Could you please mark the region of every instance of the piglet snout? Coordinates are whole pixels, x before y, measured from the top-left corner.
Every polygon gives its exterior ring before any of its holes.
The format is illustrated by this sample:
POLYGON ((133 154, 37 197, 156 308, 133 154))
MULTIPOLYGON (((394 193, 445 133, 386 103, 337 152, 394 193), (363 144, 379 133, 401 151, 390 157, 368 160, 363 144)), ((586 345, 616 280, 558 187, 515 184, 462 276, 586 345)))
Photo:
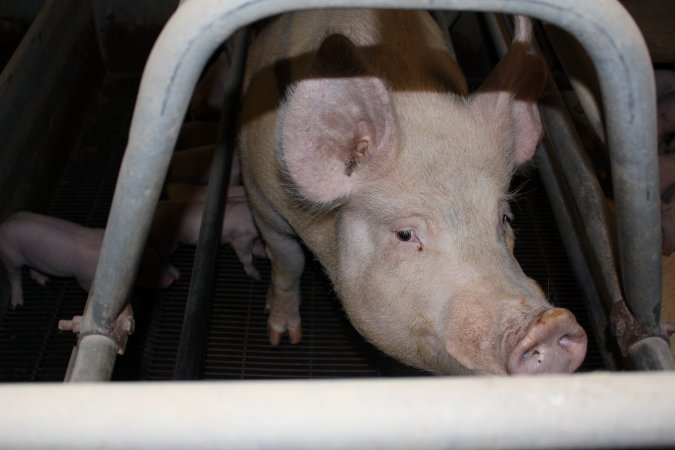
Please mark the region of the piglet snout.
POLYGON ((546 311, 529 325, 525 336, 518 342, 509 356, 507 370, 512 374, 528 374, 572 372, 578 368, 584 360, 587 344, 587 336, 570 311, 560 308, 554 308, 546 311))

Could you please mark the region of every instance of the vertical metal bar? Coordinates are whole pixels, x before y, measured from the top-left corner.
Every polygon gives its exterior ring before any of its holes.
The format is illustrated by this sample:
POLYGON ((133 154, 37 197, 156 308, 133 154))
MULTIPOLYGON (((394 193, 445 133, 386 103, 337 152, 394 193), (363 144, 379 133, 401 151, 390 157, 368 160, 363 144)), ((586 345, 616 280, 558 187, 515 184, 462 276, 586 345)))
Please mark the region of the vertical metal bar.
MULTIPOLYGON (((589 264, 597 278, 594 291, 603 293, 604 309, 589 304, 589 312, 597 314, 612 311, 616 303, 623 301, 618 271, 610 238, 609 216, 604 195, 590 164, 571 120, 566 111, 566 107, 554 81, 549 77, 545 96, 539 104, 539 111, 547 133, 547 138, 550 142, 550 150, 556 157, 552 158, 545 152, 539 159, 549 194, 554 190, 552 185, 556 177, 552 168, 552 159, 558 164, 564 175, 565 185, 573 195, 574 205, 574 216, 580 225, 576 231, 587 244, 589 264)), ((661 344, 655 346, 647 344, 637 346, 641 351, 625 352, 639 358, 641 362, 633 361, 636 367, 655 369, 674 369, 675 365, 669 352, 665 357, 661 355, 661 344)), ((500 41, 498 47, 504 48, 506 28, 503 17, 498 18, 493 14, 488 14, 488 21, 493 38, 500 41)), ((580 237, 571 235, 574 230, 565 226, 570 217, 559 217, 562 221, 561 225, 562 235, 566 242, 566 248, 578 245, 580 237)), ((565 202, 554 196, 548 196, 556 206, 565 208, 565 202)), ((577 274, 585 275, 586 262, 577 268, 578 260, 574 268, 577 274)), ((606 328, 595 333, 603 342, 608 329, 606 328)), ((606 319, 594 318, 594 324, 608 323, 606 319)), ((653 339, 646 339, 645 343, 657 344, 653 339)), ((557 194, 561 195, 562 191, 557 188, 557 194)), ((568 248, 576 253, 577 248, 568 248)), ((589 290, 587 286, 582 286, 585 291, 589 290)), ((557 218, 561 213, 556 210, 557 218)))
POLYGON ((194 262, 191 281, 186 304, 174 375, 174 379, 199 379, 200 371, 214 281, 216 260, 221 238, 232 160, 235 145, 236 123, 240 92, 245 63, 246 48, 249 32, 247 27, 238 31, 233 37, 233 50, 229 72, 225 84, 226 97, 223 107, 217 140, 209 174, 208 189, 194 262))
MULTIPOLYGON (((622 300, 621 288, 618 278, 618 269, 615 259, 610 238, 609 223, 610 219, 604 195, 582 146, 571 119, 567 113, 565 105, 553 79, 549 76, 544 97, 539 103, 539 112, 548 137, 552 143, 562 169, 568 182, 567 184, 572 192, 578 209, 585 212, 579 216, 585 228, 580 232, 585 232, 592 245, 591 249, 596 260, 602 264, 602 281, 609 295, 607 307, 608 312, 613 303, 622 300)), ((487 14, 488 22, 493 38, 501 41, 499 48, 506 44, 503 18, 498 18, 493 14, 487 14)))
POLYGON ((89 382, 110 380, 114 367, 115 359, 118 352, 118 347, 114 341, 106 336, 96 334, 92 334, 84 337, 78 344, 76 353, 70 369, 70 375, 65 381, 89 382))
POLYGON ((599 344, 604 367, 610 370, 616 370, 617 366, 616 356, 611 351, 607 307, 608 296, 604 285, 597 280, 598 269, 588 258, 583 249, 588 247, 583 245, 586 236, 580 236, 579 231, 575 225, 577 217, 569 210, 574 210, 565 200, 565 190, 567 186, 563 185, 561 177, 555 167, 559 165, 548 152, 553 152, 551 142, 546 142, 541 144, 536 156, 538 170, 549 198, 550 204, 569 260, 580 288, 584 295, 594 334, 599 344))

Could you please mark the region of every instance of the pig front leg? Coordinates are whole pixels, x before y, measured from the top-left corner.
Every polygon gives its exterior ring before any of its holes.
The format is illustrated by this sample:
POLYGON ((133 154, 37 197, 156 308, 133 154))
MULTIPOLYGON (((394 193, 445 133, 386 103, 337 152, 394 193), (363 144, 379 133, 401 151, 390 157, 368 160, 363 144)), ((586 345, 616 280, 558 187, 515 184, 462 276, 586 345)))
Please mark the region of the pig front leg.
POLYGON ((12 309, 14 309, 18 306, 22 306, 24 303, 23 298, 22 279, 21 266, 17 267, 11 267, 7 266, 6 268, 11 291, 10 296, 10 304, 12 309))
POLYGON ((272 345, 279 345, 283 334, 288 332, 290 344, 296 344, 300 342, 302 334, 299 310, 300 302, 300 282, 304 267, 305 259, 303 250, 295 238, 272 228, 264 220, 256 220, 259 230, 267 248, 267 255, 271 262, 271 279, 266 298, 266 309, 269 313, 268 322, 268 337, 272 345))
POLYGON ((37 283, 42 286, 45 286, 49 280, 50 280, 48 276, 34 269, 30 269, 29 272, 32 279, 37 283))

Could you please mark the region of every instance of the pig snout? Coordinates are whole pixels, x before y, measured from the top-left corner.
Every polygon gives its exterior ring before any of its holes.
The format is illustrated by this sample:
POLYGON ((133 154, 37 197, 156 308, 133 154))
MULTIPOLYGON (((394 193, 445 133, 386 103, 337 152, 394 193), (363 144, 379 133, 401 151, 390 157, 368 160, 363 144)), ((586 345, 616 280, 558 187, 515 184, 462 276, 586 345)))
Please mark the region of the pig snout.
POLYGON ((507 366, 508 372, 512 374, 529 374, 573 372, 582 364, 586 353, 587 341, 586 334, 571 312, 562 308, 553 308, 546 311, 533 321, 526 330, 526 334, 514 347, 508 359, 507 366))

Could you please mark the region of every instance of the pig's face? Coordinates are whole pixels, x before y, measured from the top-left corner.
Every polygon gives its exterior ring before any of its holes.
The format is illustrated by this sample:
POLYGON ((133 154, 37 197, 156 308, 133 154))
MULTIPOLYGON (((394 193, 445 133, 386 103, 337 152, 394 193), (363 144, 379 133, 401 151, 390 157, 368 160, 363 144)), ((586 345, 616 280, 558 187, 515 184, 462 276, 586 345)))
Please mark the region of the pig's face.
POLYGON ((514 169, 531 158, 542 130, 534 103, 543 83, 542 71, 531 65, 524 74, 512 73, 529 60, 526 50, 515 54, 470 98, 442 91, 391 90, 379 78, 370 76, 359 52, 338 36, 318 53, 320 58, 337 53, 342 64, 363 66, 344 71, 347 76, 307 79, 297 85, 285 106, 278 132, 279 160, 299 198, 335 212, 338 255, 337 271, 330 274, 351 321, 364 336, 386 352, 411 365, 439 373, 529 373, 574 371, 585 357, 586 336, 569 311, 552 308, 535 282, 525 276, 514 258, 508 188, 514 169))
POLYGON ((507 189, 516 162, 509 134, 485 124, 464 98, 449 96, 439 97, 414 94, 397 103, 402 142, 399 157, 388 176, 375 180, 343 206, 338 216, 338 239, 341 244, 339 280, 335 283, 351 320, 361 333, 382 349, 409 364, 439 373, 454 373, 468 370, 483 373, 505 373, 509 370, 509 357, 531 323, 550 307, 537 284, 523 274, 512 253, 514 237, 509 223, 512 217, 507 189), (443 117, 455 117, 451 126, 444 124, 443 117), (429 116, 419 111, 433 111, 429 116))

